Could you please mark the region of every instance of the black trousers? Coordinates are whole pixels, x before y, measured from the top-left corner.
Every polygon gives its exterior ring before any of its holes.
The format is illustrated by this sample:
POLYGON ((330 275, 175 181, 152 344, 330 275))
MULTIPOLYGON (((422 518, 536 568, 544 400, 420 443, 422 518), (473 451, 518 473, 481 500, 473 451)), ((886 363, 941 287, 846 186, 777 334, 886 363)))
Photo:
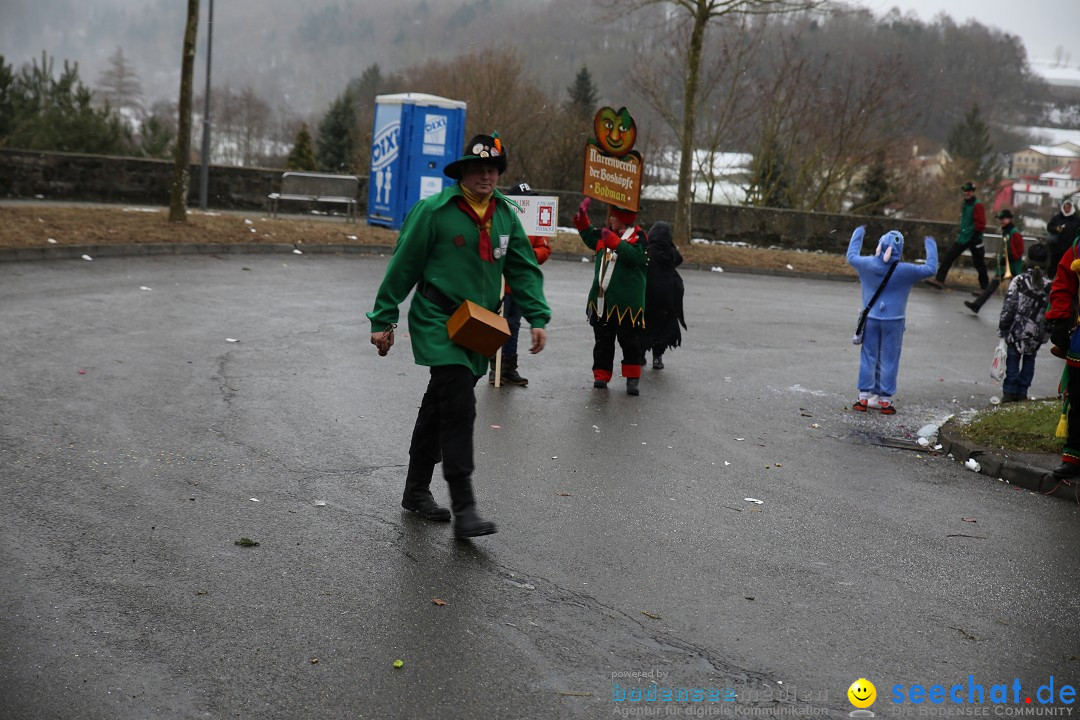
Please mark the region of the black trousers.
POLYGON ((605 323, 593 325, 594 334, 593 369, 611 373, 613 368, 616 340, 623 351, 622 364, 644 366, 645 362, 645 356, 640 344, 641 329, 628 324, 605 323))
POLYGON ((990 284, 985 259, 985 251, 980 237, 965 245, 955 242, 950 247, 940 259, 936 279, 943 284, 951 266, 964 251, 970 250, 972 262, 978 274, 980 288, 985 289, 990 284))
POLYGON ((429 482, 435 465, 442 460, 444 478, 449 482, 469 479, 474 471, 474 450, 473 437, 476 414, 475 386, 477 379, 469 368, 459 365, 430 367, 430 379, 418 413, 411 440, 409 478, 422 483, 424 478, 429 482))
POLYGON ((981 295, 972 303, 976 308, 980 308, 990 299, 1000 286, 1001 278, 995 276, 990 282, 982 291, 981 295))
POLYGON ((1063 459, 1073 462, 1080 462, 1080 367, 1068 367, 1069 373, 1067 387, 1069 395, 1068 430, 1066 441, 1063 450, 1063 459))

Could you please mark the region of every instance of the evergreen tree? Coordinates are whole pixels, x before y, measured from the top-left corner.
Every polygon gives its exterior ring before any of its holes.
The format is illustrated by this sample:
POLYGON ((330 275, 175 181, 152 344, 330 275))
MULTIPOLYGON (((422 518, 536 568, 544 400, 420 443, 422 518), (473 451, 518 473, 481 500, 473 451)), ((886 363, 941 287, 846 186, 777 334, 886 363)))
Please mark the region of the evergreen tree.
POLYGON ((952 177, 975 181, 980 187, 995 186, 1001 177, 1002 167, 999 156, 995 151, 990 136, 990 129, 982 119, 978 105, 974 103, 968 113, 951 130, 945 147, 952 159, 952 166, 949 173, 952 177))
POLYGON ((141 123, 138 144, 139 153, 143 156, 153 158, 168 159, 173 156, 175 132, 170 123, 156 115, 150 115, 141 123))
POLYGON ((319 124, 316 157, 318 165, 321 169, 331 172, 354 172, 356 165, 356 159, 361 137, 358 125, 357 102, 353 91, 348 89, 334 101, 319 124))
POLYGON ((358 103, 365 105, 373 105, 375 97, 381 92, 385 82, 381 72, 380 66, 376 63, 365 69, 361 76, 350 81, 349 88, 353 93, 358 103))
POLYGON ((788 197, 788 183, 785 177, 785 161, 782 152, 774 139, 765 140, 761 152, 755 155, 751 165, 751 180, 747 195, 747 204, 758 207, 791 208, 791 203, 788 197))
POLYGON ((597 93, 587 66, 583 66, 576 75, 574 83, 567 90, 569 97, 569 106, 573 113, 582 117, 592 118, 597 109, 597 93))
POLYGON ((79 79, 77 64, 64 63, 63 72, 56 78, 53 60, 43 53, 41 66, 35 61, 15 75, 0 62, 0 146, 34 150, 75 152, 101 154, 130 154, 133 149, 133 139, 130 131, 108 105, 99 109, 94 107, 92 94, 79 79))
POLYGON ((874 160, 859 184, 859 189, 861 197, 857 205, 852 209, 854 213, 879 216, 884 214, 884 209, 891 199, 891 194, 889 173, 885 161, 884 152, 879 150, 875 155, 874 160))
POLYGON ((305 171, 312 171, 317 169, 317 164, 313 147, 313 141, 306 123, 302 123, 295 137, 293 147, 289 154, 286 166, 288 170, 305 171))

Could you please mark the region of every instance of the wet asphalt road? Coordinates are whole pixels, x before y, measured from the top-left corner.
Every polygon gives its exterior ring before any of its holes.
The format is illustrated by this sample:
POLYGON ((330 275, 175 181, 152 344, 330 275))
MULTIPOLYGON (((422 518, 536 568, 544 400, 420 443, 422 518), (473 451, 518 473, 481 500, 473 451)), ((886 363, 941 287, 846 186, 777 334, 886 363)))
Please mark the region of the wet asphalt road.
MULTIPOLYGON (((399 509, 408 440, 427 370, 413 366, 404 323, 390 357, 377 357, 365 322, 386 258, 255 255, 112 259, 0 264, 0 660, 0 718, 162 718, 609 717, 623 710, 663 712, 668 703, 617 703, 618 691, 649 686, 715 689, 732 702, 686 702, 671 711, 839 717, 848 714, 847 686, 862 676, 878 685, 878 715, 900 712, 888 701, 893 685, 1020 682, 1028 695, 1054 675, 1057 686, 1080 681, 1075 504, 1026 493, 941 457, 876 445, 985 402, 1001 388, 988 377, 999 300, 972 317, 959 293, 913 292, 895 417, 851 414, 858 355, 850 337, 859 307, 855 283, 686 271, 688 333, 662 372, 646 369, 640 397, 591 389, 591 334, 582 313, 592 266, 554 261, 544 267, 553 317, 548 350, 520 361, 528 389, 478 386, 477 485, 482 512, 499 522, 500 533, 468 543, 453 542, 448 525, 419 522, 399 509)), ((1041 354, 1032 394, 1053 394, 1061 362, 1041 354)))

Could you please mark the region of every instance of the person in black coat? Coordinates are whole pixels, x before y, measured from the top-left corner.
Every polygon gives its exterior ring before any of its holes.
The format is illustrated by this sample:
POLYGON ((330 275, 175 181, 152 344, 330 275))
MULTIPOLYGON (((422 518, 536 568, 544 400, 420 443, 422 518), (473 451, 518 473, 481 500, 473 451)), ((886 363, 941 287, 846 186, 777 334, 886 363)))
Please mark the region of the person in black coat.
POLYGON ((1047 269, 1048 275, 1052 280, 1055 275, 1059 261, 1072 244, 1080 230, 1080 214, 1076 213, 1075 206, 1070 198, 1066 198, 1062 203, 1060 211, 1054 214, 1047 224, 1049 235, 1049 263, 1047 269))
POLYGON ((683 309, 684 288, 682 279, 676 269, 682 262, 683 258, 674 244, 670 225, 665 222, 656 222, 648 233, 648 262, 646 278, 646 321, 641 343, 643 349, 651 349, 653 357, 652 366, 655 370, 664 369, 662 357, 666 349, 681 346, 681 327, 686 328, 683 309))

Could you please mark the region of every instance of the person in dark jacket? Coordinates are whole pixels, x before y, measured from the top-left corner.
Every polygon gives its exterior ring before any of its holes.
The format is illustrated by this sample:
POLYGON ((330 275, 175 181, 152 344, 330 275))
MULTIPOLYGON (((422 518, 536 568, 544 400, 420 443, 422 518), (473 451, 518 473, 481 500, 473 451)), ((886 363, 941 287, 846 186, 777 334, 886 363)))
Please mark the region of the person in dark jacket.
POLYGON ((1057 266, 1064 254, 1071 246, 1080 230, 1080 216, 1076 213, 1074 204, 1071 198, 1067 198, 1062 203, 1059 212, 1055 213, 1047 224, 1049 257, 1048 274, 1051 279, 1055 277, 1057 266))
POLYGON ((646 321, 641 343, 643 349, 650 349, 652 353, 652 366, 654 370, 664 369, 663 356, 667 349, 681 346, 681 327, 686 328, 683 307, 684 288, 682 279, 676 268, 682 263, 683 258, 674 244, 670 225, 665 222, 656 222, 648 233, 646 284, 646 321))
MULTIPOLYGON (((500 382, 526 388, 529 380, 518 373, 518 337, 522 318, 522 314, 513 295, 509 284, 504 284, 503 314, 507 321, 511 335, 502 348, 502 356, 500 368, 500 382)), ((528 236, 538 262, 541 266, 550 257, 551 249, 548 239, 542 236, 528 236)), ((508 189, 504 194, 509 198, 520 196, 537 196, 528 183, 522 182, 508 189)), ((491 357, 488 379, 489 384, 495 384, 496 357, 491 357)))
POLYGON ((1026 401, 1035 368, 1036 355, 1041 346, 1049 339, 1044 312, 1047 306, 1050 283, 1043 273, 1047 255, 1046 246, 1035 243, 1028 251, 1029 267, 1013 278, 1005 297, 999 319, 999 337, 1006 341, 1007 353, 1002 402, 1026 401))

